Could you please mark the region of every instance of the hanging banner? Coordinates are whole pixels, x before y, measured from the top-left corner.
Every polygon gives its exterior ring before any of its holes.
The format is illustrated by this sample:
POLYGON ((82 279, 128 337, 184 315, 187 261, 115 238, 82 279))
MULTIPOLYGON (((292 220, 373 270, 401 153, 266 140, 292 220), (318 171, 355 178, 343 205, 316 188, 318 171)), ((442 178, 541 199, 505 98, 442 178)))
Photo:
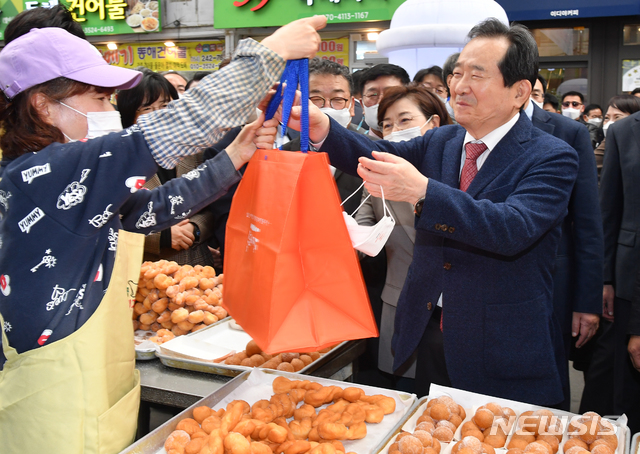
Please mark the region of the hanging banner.
POLYGON ((277 26, 283 25, 298 19, 315 15, 325 15, 330 23, 340 23, 391 20, 394 12, 406 0, 347 0, 341 1, 329 0, 235 0, 215 0, 214 5, 214 28, 239 28, 277 26))
POLYGON ((23 11, 24 5, 22 0, 5 0, 0 9, 2 12, 0 23, 0 40, 4 40, 4 31, 8 23, 18 14, 23 11))
POLYGON ((343 38, 331 39, 322 39, 320 49, 316 55, 319 58, 326 59, 344 65, 348 66, 349 60, 349 37, 341 37, 343 38))
MULTIPOLYGON (((82 27, 85 35, 89 36, 123 34, 161 32, 161 22, 160 1, 154 0, 51 0, 48 2, 24 1, 24 10, 40 7, 51 7, 58 4, 63 5, 70 10, 73 17, 82 27)), ((6 1, 2 8, 4 17, 5 7, 17 0, 6 1)))
POLYGON ((636 88, 640 87, 640 60, 622 60, 622 92, 631 92, 636 88))
POLYGON ((167 47, 162 43, 128 44, 120 44, 116 50, 110 50, 104 45, 96 46, 102 54, 104 59, 111 65, 130 68, 135 68, 139 66, 143 66, 157 72, 172 70, 177 71, 210 71, 217 70, 220 63, 224 57, 224 40, 216 41, 182 43, 173 47, 167 47))

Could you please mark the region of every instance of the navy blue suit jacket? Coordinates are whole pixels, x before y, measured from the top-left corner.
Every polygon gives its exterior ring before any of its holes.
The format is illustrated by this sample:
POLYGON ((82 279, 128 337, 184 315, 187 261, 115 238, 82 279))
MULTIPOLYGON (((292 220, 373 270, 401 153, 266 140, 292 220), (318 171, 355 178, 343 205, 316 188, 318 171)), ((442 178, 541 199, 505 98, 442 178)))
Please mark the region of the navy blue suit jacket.
POLYGON ((534 105, 532 120, 534 126, 564 141, 577 151, 579 162, 578 176, 569 201, 568 214, 562 222, 562 233, 556 259, 554 277, 554 309, 564 332, 570 334, 573 312, 602 314, 602 292, 604 253, 602 218, 599 205, 596 161, 588 130, 583 124, 558 114, 548 112, 534 105))
POLYGON ((461 155, 465 131, 461 126, 445 126, 429 131, 423 136, 407 142, 395 143, 384 141, 373 142, 364 136, 349 133, 332 121, 330 133, 320 150, 329 152, 332 165, 355 175, 359 156, 371 156, 370 150, 380 150, 398 155, 409 161, 429 179, 422 215, 416 222, 416 239, 413 260, 398 304, 394 340, 396 369, 416 350, 439 296, 443 292, 443 323, 444 347, 448 374, 454 387, 542 405, 555 404, 564 399, 552 340, 559 335, 552 322, 552 269, 560 235, 560 224, 565 215, 578 168, 577 153, 564 142, 535 128, 523 112, 518 121, 493 150, 466 192, 458 190, 461 155))

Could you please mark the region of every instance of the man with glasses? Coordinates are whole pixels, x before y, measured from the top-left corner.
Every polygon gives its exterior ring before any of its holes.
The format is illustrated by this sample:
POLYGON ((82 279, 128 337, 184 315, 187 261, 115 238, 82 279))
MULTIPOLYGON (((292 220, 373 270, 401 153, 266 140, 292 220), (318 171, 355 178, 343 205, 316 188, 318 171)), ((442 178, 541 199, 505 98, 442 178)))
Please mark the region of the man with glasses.
POLYGON ((377 118, 378 107, 386 89, 393 86, 398 86, 410 84, 410 79, 408 74, 404 69, 399 66, 391 64, 378 64, 366 70, 360 79, 362 97, 360 102, 363 106, 365 115, 365 120, 370 128, 368 134, 374 141, 383 137, 377 118))
POLYGON ((582 93, 575 91, 570 91, 563 94, 561 103, 562 107, 562 114, 565 116, 575 120, 579 119, 580 116, 584 110, 584 97, 582 93))
POLYGON ((446 103, 448 96, 448 92, 444 82, 443 73, 443 69, 440 67, 435 65, 428 68, 418 71, 414 77, 413 82, 422 85, 430 91, 439 96, 443 103, 446 103))

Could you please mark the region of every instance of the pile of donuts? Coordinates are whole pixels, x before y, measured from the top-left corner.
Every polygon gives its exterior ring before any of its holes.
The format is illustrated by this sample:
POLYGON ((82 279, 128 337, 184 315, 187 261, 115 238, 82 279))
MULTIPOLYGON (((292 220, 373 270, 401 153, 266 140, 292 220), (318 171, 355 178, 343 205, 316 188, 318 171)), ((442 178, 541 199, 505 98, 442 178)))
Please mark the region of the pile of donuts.
POLYGON ((180 265, 172 261, 161 260, 156 262, 144 262, 141 268, 133 313, 133 329, 150 330, 158 334, 149 340, 161 344, 177 336, 196 331, 227 317, 227 312, 220 306, 222 302, 223 275, 216 276, 215 270, 209 266, 200 266, 180 265))
POLYGON ((319 358, 321 354, 330 351, 333 346, 319 351, 306 353, 283 353, 275 355, 271 355, 263 352, 253 339, 247 345, 245 350, 224 359, 222 363, 229 365, 239 365, 249 367, 258 367, 296 373, 319 358))
POLYGON ((550 410, 542 409, 534 411, 526 411, 521 414, 518 419, 518 425, 507 446, 508 449, 511 454, 535 453, 542 454, 556 454, 563 437, 564 427, 560 418, 555 415, 550 410))
MULTIPOLYGON (((507 407, 503 407, 497 403, 491 402, 478 408, 471 420, 464 423, 461 428, 461 438, 471 436, 488 445, 494 448, 500 448, 504 447, 512 426, 515 421, 516 414, 513 409, 507 407)), ((456 449, 454 445, 453 450, 455 454, 456 449)))
POLYGON ((164 446, 167 454, 344 454, 346 450, 341 441, 363 439, 367 434, 367 423, 380 423, 386 415, 394 412, 396 404, 393 398, 382 395, 367 396, 362 389, 354 387, 342 388, 335 386, 326 386, 306 380, 292 380, 279 376, 273 382, 273 396, 268 400, 261 400, 251 405, 241 400, 236 400, 228 404, 225 409, 214 410, 206 406, 197 407, 193 411, 193 418, 182 419, 167 439, 164 446), (331 404, 318 411, 324 404, 331 404))
POLYGON ((594 412, 588 412, 577 418, 572 420, 569 425, 568 432, 569 440, 566 441, 563 447, 564 454, 586 454, 589 452, 592 454, 614 454, 618 446, 618 440, 615 427, 608 421, 604 419, 598 414, 594 412))
POLYGON ((416 422, 416 427, 413 433, 404 431, 399 434, 389 448, 389 454, 439 454, 441 449, 441 443, 450 443, 458 427, 466 417, 466 413, 463 407, 458 404, 448 396, 442 396, 428 401, 426 409, 416 422))

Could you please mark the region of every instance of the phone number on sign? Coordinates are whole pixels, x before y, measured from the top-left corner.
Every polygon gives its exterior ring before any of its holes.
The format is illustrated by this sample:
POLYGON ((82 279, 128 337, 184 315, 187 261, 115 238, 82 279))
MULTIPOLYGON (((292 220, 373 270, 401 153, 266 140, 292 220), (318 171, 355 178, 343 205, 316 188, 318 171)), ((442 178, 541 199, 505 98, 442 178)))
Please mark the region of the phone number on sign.
POLYGON ((115 31, 113 26, 104 26, 102 27, 84 27, 83 30, 86 34, 99 33, 106 33, 113 32, 115 31))
POLYGON ((363 12, 348 13, 332 14, 325 14, 325 15, 329 21, 335 21, 354 20, 358 20, 367 19, 368 15, 368 12, 363 12))

